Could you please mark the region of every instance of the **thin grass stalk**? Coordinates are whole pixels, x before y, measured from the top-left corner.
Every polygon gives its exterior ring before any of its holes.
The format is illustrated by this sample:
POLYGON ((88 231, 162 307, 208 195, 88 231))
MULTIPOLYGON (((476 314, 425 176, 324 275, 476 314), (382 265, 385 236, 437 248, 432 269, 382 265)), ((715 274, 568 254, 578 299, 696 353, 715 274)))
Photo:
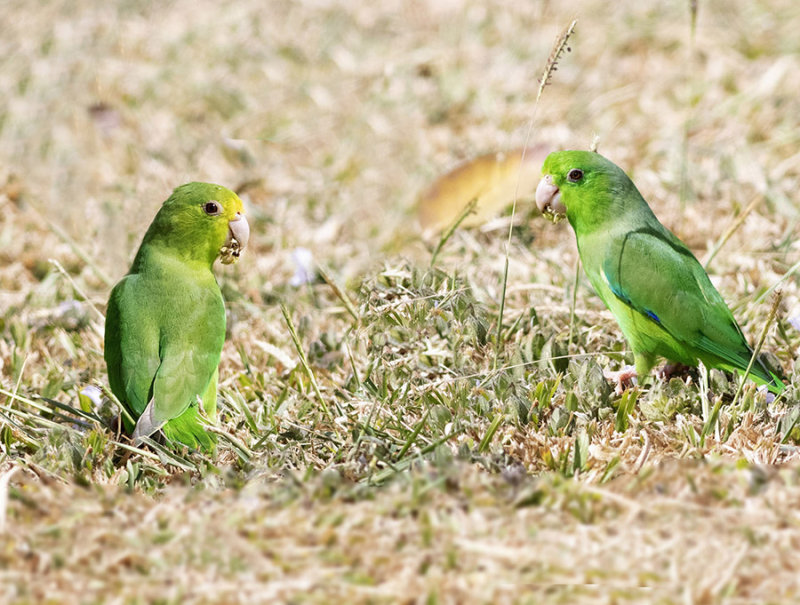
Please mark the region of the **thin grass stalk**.
POLYGON ((800 261, 798 261, 783 274, 780 278, 763 293, 755 299, 754 304, 759 304, 762 302, 785 281, 795 273, 800 267, 800 261))
POLYGON ((773 298, 773 302, 767 319, 765 323, 756 346, 753 350, 751 357, 746 370, 742 376, 731 406, 736 405, 743 389, 745 382, 764 343, 768 332, 776 316, 783 295, 778 291, 773 298))
POLYGON ((730 238, 742 225, 747 217, 757 205, 762 198, 760 195, 755 197, 750 201, 745 209, 736 216, 730 225, 709 252, 707 257, 702 264, 707 272, 709 265, 720 250, 727 242, 730 238))
POLYGON ((443 247, 459 226, 470 214, 474 212, 478 202, 477 196, 467 203, 453 222, 448 227, 442 235, 432 253, 430 264, 431 268, 435 265, 438 255, 443 247))
POLYGON ((335 421, 322 395, 313 372, 308 362, 301 344, 291 317, 285 305, 281 303, 280 308, 285 320, 291 337, 300 359, 301 364, 311 384, 317 398, 325 414, 331 422, 335 421))
POLYGON ((568 342, 568 348, 572 346, 575 323, 575 312, 577 300, 577 293, 580 276, 581 264, 579 256, 576 261, 576 265, 572 291, 572 295, 570 307, 568 342))
POLYGON ((318 264, 317 269, 323 280, 327 283, 334 293, 343 303, 347 311, 356 322, 361 321, 352 301, 339 285, 332 277, 324 266, 318 264))
POLYGON ((84 262, 107 287, 111 287, 114 282, 96 263, 90 254, 85 251, 68 235, 66 231, 56 224, 49 220, 45 212, 39 209, 38 203, 27 197, 26 202, 30 207, 56 236, 69 246, 74 253, 84 262))
MULTIPOLYGON (((546 85, 550 83, 553 74, 557 69, 558 62, 565 51, 569 52, 571 49, 568 45, 569 39, 573 34, 578 20, 573 20, 558 36, 549 56, 539 82, 539 86, 527 130, 520 162, 521 166, 524 162, 535 122, 538 105, 546 85)), ((494 365, 497 365, 503 346, 503 322, 508 278, 509 258, 514 221, 521 177, 521 172, 518 178, 512 205, 511 217, 505 249, 505 259, 502 283, 500 306, 498 316, 494 365)))

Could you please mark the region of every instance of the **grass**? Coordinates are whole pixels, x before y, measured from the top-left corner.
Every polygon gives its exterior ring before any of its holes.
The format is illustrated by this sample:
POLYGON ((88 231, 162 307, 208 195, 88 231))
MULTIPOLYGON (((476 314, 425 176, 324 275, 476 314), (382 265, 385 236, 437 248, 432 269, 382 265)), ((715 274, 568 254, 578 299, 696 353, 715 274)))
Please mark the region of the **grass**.
POLYGON ((797 225, 798 8, 789 0, 732 9, 725 3, 614 6, 591 0, 568 6, 466 2, 462 5, 241 2, 222 10, 212 3, 110 4, 13 2, 4 13, 0 77, 0 461, 0 600, 7 602, 424 602, 428 603, 793 602, 798 598, 798 418, 794 363, 798 346, 797 225), (586 149, 599 137, 599 150, 629 171, 658 216, 709 264, 709 272, 752 341, 776 356, 794 383, 778 401, 722 372, 694 373, 616 396, 602 372, 632 361, 618 328, 577 268, 570 227, 541 220, 522 191, 512 220, 507 216, 426 242, 413 227, 415 196, 439 175, 466 158, 523 145, 537 94, 537 82, 557 34, 577 17, 578 26, 537 106, 531 143, 586 149), (220 369, 219 453, 215 458, 150 444, 139 448, 109 427, 118 407, 105 392, 101 317, 111 282, 123 274, 154 211, 173 187, 196 178, 228 184, 243 195, 253 238, 239 265, 217 270, 229 311, 229 332, 220 369), (309 282, 293 287, 298 247, 309 250, 318 269, 309 282), (781 301, 774 310, 767 294, 780 282, 781 301))

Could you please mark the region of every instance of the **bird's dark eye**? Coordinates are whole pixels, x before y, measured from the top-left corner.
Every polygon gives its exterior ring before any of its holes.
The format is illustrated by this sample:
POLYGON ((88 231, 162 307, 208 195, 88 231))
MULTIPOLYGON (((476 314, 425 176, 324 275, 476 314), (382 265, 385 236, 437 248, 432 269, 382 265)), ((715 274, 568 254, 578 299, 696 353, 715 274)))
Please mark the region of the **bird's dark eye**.
POLYGON ((584 177, 584 172, 580 169, 571 169, 567 176, 567 180, 574 183, 579 181, 584 177))
POLYGON ((215 201, 209 201, 204 204, 204 209, 205 213, 212 216, 220 214, 221 210, 220 204, 215 201))

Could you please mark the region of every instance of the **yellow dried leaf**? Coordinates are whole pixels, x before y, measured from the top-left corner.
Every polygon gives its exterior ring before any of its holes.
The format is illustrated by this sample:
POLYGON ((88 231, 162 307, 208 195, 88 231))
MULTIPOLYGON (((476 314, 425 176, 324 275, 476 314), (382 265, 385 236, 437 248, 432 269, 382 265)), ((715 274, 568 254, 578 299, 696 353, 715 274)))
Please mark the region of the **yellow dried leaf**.
POLYGON ((440 231, 452 223, 470 201, 477 199, 476 211, 464 219, 460 226, 474 226, 482 224, 514 200, 515 196, 519 199, 529 197, 541 177, 541 166, 549 150, 545 145, 537 145, 526 150, 524 156, 522 148, 510 151, 486 154, 465 162, 435 181, 420 197, 418 203, 418 219, 424 231, 440 231))

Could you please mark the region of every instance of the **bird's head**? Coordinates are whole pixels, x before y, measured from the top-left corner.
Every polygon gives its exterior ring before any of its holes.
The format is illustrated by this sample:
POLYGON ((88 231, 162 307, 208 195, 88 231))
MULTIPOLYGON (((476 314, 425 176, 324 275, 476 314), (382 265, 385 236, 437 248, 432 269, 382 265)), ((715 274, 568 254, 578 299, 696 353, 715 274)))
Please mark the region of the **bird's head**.
POLYGON ((145 237, 145 241, 168 247, 182 258, 206 262, 210 265, 218 258, 225 264, 235 263, 249 241, 249 225, 244 215, 243 203, 235 193, 222 186, 208 183, 192 182, 176 188, 160 209, 145 237))
POLYGON ((535 197, 537 206, 544 214, 557 218, 567 217, 572 225, 588 221, 601 222, 612 216, 615 207, 623 203, 630 188, 635 188, 629 178, 619 167, 596 152, 571 150, 551 153, 546 159, 542 169, 543 177, 537 188, 535 197))

